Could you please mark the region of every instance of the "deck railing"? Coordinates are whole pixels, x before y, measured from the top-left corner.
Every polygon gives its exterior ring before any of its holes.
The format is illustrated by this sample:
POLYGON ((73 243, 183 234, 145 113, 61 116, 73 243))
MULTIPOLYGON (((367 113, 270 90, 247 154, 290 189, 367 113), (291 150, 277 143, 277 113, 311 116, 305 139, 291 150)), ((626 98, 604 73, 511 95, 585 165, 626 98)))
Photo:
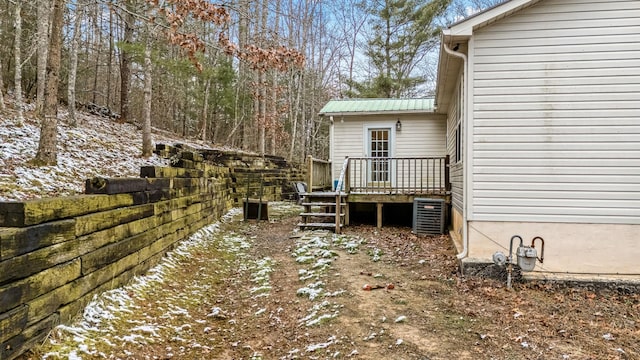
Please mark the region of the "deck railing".
POLYGON ((391 158, 369 157, 349 158, 347 164, 344 189, 348 193, 381 194, 401 194, 410 195, 433 194, 447 194, 449 183, 449 156, 443 157, 395 157, 391 158))
POLYGON ((310 155, 307 158, 307 182, 309 191, 318 190, 326 190, 332 188, 331 173, 331 162, 323 160, 315 159, 310 155))

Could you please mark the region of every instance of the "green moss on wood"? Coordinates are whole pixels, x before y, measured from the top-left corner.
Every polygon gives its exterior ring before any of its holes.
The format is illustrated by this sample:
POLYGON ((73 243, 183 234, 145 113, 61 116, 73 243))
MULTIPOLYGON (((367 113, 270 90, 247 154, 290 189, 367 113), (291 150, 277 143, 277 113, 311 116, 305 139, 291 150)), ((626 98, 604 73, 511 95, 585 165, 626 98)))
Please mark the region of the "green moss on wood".
POLYGON ((0 228, 0 260, 3 260, 30 252, 43 247, 71 240, 74 238, 75 220, 71 219, 42 224, 21 228, 0 228))
POLYGON ((58 314, 53 314, 48 317, 28 327, 20 334, 0 344, 0 359, 13 359, 42 341, 59 322, 59 318, 58 314))
POLYGON ((19 334, 24 329, 27 324, 28 306, 20 306, 10 311, 0 314, 0 342, 3 342, 19 334))
POLYGON ((57 198, 52 198, 33 200, 22 202, 8 202, 0 203, 0 226, 7 227, 23 227, 42 223, 60 219, 64 219, 87 214, 116 208, 129 206, 133 204, 132 196, 128 194, 120 194, 116 195, 85 195, 57 198))
POLYGON ((75 235, 80 236, 104 229, 113 227, 122 224, 148 217, 154 215, 154 207, 150 204, 135 206, 115 209, 98 213, 81 216, 76 218, 75 235))
POLYGON ((0 313, 24 303, 75 280, 81 276, 81 268, 80 259, 76 259, 66 263, 50 268, 24 279, 0 288, 0 313))

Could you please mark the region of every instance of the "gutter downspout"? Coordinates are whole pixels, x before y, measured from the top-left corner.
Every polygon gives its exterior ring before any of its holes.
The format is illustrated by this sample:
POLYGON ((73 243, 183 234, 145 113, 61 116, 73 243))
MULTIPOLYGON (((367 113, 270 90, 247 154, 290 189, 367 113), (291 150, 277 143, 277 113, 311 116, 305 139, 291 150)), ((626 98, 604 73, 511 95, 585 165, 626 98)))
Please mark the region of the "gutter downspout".
MULTIPOLYGON (((468 63, 467 56, 463 53, 451 50, 443 40, 443 48, 445 52, 451 55, 463 59, 463 65, 463 119, 461 120, 463 124, 462 128, 465 135, 469 130, 467 125, 468 115, 468 90, 467 92, 468 84, 468 63)), ((463 187, 463 202, 464 206, 463 213, 463 232, 462 236, 463 248, 461 252, 455 256, 460 260, 468 256, 468 232, 467 215, 468 193, 466 183, 463 187)), ((463 159, 463 177, 465 183, 469 181, 468 172, 468 168, 464 163, 464 161, 468 161, 466 155, 463 159)), ((467 153, 466 149, 469 145, 464 140, 463 145, 465 150, 462 154, 467 153)))

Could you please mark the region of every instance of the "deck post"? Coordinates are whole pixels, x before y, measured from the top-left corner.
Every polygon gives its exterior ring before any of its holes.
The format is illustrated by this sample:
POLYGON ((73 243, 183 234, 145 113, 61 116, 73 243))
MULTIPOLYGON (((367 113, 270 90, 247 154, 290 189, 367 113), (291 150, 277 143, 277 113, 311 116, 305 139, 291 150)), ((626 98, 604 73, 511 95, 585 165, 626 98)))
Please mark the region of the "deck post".
POLYGON ((444 169, 445 175, 445 190, 447 191, 451 191, 450 174, 450 156, 446 154, 445 159, 444 169))
POLYGON ((345 210, 345 215, 344 224, 345 226, 349 226, 350 225, 349 210, 349 202, 347 201, 345 201, 344 212, 345 210))
POLYGON ((335 215, 335 233, 340 235, 341 231, 341 203, 340 205, 341 200, 341 196, 339 191, 337 191, 336 194, 335 215))
POLYGON ((306 177, 307 183, 307 192, 312 192, 313 190, 313 159, 312 155, 308 155, 307 158, 307 179, 306 177))
POLYGON ((377 204, 376 202, 377 212, 377 228, 382 228, 382 215, 383 203, 379 202, 377 204))

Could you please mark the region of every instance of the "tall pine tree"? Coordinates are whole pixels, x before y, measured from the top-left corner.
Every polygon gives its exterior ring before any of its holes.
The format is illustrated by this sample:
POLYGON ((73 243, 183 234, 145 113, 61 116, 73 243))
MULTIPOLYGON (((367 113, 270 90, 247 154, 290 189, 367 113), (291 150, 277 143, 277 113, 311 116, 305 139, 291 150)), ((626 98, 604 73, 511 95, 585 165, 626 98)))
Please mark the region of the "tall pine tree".
POLYGON ((376 0, 364 3, 371 15, 370 29, 371 35, 367 43, 366 54, 372 67, 372 72, 369 78, 361 82, 352 82, 354 91, 348 96, 394 98, 410 96, 418 86, 428 80, 417 71, 420 64, 438 41, 439 28, 435 25, 434 20, 444 12, 451 0, 432 0, 427 2, 416 0, 376 0))

